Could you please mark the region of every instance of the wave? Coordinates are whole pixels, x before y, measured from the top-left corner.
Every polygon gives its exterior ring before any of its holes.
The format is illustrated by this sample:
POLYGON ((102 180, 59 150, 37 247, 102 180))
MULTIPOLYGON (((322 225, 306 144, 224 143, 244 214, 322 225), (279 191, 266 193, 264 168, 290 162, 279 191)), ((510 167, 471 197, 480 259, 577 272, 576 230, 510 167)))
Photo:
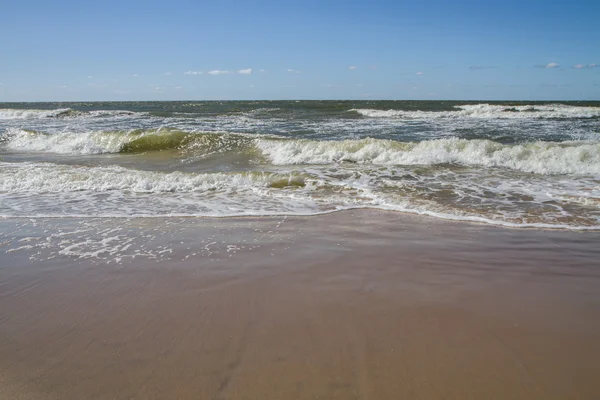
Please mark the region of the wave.
POLYGON ((125 131, 73 133, 69 132, 52 134, 20 129, 9 129, 0 139, 6 149, 25 152, 47 152, 74 155, 85 155, 111 153, 141 153, 153 151, 175 150, 205 154, 229 151, 242 148, 253 140, 241 134, 188 132, 169 128, 146 130, 142 129, 125 131))
POLYGON ((594 210, 598 209, 598 193, 590 188, 591 179, 565 183, 552 177, 538 176, 524 181, 522 177, 505 174, 430 172, 407 168, 378 168, 364 174, 352 168, 347 169, 311 168, 304 172, 284 171, 264 171, 199 173, 143 171, 116 166, 78 166, 47 163, 18 163, 0 162, 0 216, 21 217, 69 217, 217 216, 270 215, 313 215, 348 209, 369 208, 415 213, 439 218, 478 222, 506 226, 598 230, 600 226, 594 210))
POLYGON ((504 144, 490 140, 453 138, 406 142, 372 138, 357 140, 323 141, 243 134, 204 132, 190 132, 164 128, 166 129, 105 132, 49 134, 18 129, 9 130, 0 140, 0 144, 8 150, 26 152, 49 152, 62 154, 79 155, 111 153, 142 153, 158 151, 173 151, 181 157, 194 156, 205 156, 224 153, 255 153, 261 155, 263 160, 275 165, 320 164, 350 163, 384 165, 426 165, 455 164, 474 167, 497 167, 539 174, 566 174, 595 175, 600 174, 600 143, 583 141, 557 142, 540 141, 515 144, 504 144))
POLYGON ((71 112, 72 110, 68 108, 63 109, 49 110, 23 109, 0 109, 0 120, 15 119, 33 119, 50 118, 59 116, 62 114, 71 112))
POLYGON ((360 109, 352 109, 348 111, 355 112, 365 117, 376 118, 421 119, 468 118, 491 119, 567 119, 590 118, 600 118, 600 107, 583 107, 559 104, 549 105, 526 105, 514 106, 506 105, 475 104, 471 105, 467 105, 453 106, 458 110, 454 111, 416 111, 394 110, 360 109))
POLYGON ((140 153, 152 151, 175 150, 183 151, 187 153, 192 152, 195 154, 199 153, 203 155, 241 150, 249 147, 253 139, 245 135, 228 133, 192 133, 175 130, 163 130, 147 134, 142 133, 139 137, 125 143, 121 147, 119 152, 124 153, 140 153))
POLYGON ((48 110, 32 109, 0 109, 0 120, 23 119, 38 119, 55 118, 60 119, 82 117, 103 117, 126 116, 130 116, 144 113, 139 113, 123 110, 104 110, 82 111, 67 108, 48 110))
POLYGON ((74 166, 45 163, 10 163, 0 162, 0 216, 21 217, 25 216, 68 217, 126 217, 171 216, 211 216, 215 217, 257 215, 309 215, 338 209, 328 203, 336 199, 329 199, 320 207, 310 195, 317 183, 307 175, 291 172, 284 173, 261 171, 248 172, 212 173, 164 172, 136 170, 115 166, 74 166))
POLYGON ((472 140, 452 138, 415 142, 399 142, 388 140, 372 139, 337 141, 283 140, 271 140, 257 139, 256 145, 275 165, 302 164, 326 164, 344 162, 386 165, 421 165, 458 164, 467 166, 500 167, 540 174, 600 174, 600 143, 576 142, 566 142, 560 143, 540 141, 522 144, 507 145, 488 140, 478 139, 472 140))
POLYGON ((96 191, 101 192, 118 190, 136 193, 188 193, 221 190, 229 191, 239 189, 266 188, 304 187, 306 176, 294 173, 254 172, 224 173, 206 173, 162 172, 134 170, 118 166, 103 166, 91 167, 60 165, 48 163, 0 163, 0 192, 14 193, 29 192, 60 192, 96 191))

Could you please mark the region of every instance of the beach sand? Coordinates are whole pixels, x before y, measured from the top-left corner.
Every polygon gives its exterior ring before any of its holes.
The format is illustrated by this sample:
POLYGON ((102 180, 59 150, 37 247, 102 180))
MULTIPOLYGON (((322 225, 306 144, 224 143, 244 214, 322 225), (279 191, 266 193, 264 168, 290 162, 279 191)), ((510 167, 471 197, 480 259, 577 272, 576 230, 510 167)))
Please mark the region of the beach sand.
POLYGON ((0 229, 0 399, 564 399, 600 399, 600 233, 510 229, 379 211, 357 210, 310 217, 123 219, 2 219, 0 229))

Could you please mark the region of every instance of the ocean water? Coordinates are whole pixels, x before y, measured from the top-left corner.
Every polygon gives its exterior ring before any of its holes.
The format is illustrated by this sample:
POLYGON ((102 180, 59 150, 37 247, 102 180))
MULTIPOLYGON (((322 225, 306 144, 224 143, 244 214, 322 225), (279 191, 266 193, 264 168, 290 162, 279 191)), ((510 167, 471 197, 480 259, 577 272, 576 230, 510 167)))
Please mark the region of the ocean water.
POLYGON ((0 217, 125 217, 285 215, 310 215, 355 208, 375 208, 516 227, 536 227, 600 231, 600 102, 547 102, 356 101, 235 101, 221 102, 0 103, 0 217))

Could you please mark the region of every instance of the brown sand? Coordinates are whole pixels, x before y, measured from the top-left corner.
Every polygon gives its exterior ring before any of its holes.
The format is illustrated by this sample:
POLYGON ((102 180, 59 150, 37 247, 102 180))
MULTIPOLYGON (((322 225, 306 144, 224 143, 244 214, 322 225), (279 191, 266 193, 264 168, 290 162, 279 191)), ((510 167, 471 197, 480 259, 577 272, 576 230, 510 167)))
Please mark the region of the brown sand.
MULTIPOLYGON (((115 266, 62 256, 42 263, 29 261, 27 251, 10 252, 0 258, 0 399, 508 399, 600 399, 600 234, 506 229, 374 211, 355 211, 308 218, 270 218, 185 221, 171 260, 158 263, 135 259, 115 266), (216 229, 229 233, 212 254, 203 254, 193 244, 216 229), (260 248, 232 253, 226 246, 256 240, 260 228, 260 248)), ((18 222, 5 220, 3 229, 18 222)))

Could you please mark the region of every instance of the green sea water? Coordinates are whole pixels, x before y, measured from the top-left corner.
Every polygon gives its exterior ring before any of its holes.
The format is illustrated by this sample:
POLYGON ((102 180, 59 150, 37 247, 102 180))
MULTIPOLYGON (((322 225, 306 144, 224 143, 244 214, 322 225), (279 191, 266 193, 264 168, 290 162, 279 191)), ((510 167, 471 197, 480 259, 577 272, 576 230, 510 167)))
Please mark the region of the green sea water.
POLYGON ((354 208, 375 208, 430 215, 437 217, 511 226, 574 229, 600 229, 600 102, 320 101, 262 101, 190 102, 18 103, 0 103, 0 215, 16 217, 56 216, 89 217, 288 215, 309 215, 354 208))

